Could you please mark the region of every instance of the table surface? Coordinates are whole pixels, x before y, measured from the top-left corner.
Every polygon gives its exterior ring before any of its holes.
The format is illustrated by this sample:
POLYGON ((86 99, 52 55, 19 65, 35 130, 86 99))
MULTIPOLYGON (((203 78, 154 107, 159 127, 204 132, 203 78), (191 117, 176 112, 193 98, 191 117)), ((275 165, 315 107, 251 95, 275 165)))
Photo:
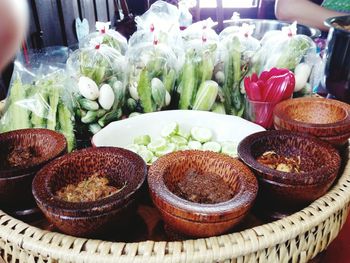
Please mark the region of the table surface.
POLYGON ((347 220, 336 239, 331 243, 319 262, 322 263, 350 263, 350 215, 347 220))

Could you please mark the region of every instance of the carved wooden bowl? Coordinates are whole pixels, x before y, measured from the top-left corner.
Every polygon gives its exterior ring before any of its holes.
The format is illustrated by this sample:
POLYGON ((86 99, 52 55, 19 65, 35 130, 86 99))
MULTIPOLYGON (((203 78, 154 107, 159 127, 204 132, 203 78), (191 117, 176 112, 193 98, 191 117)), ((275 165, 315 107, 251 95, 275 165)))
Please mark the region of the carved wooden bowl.
POLYGON ((242 140, 238 147, 238 152, 239 158, 253 170, 259 181, 259 195, 268 201, 286 207, 296 207, 305 205, 315 200, 327 192, 337 176, 340 167, 341 161, 339 153, 332 145, 317 138, 306 134, 288 131, 266 131, 253 134, 242 140), (300 168, 301 172, 284 172, 276 170, 258 162, 257 158, 267 151, 273 151, 281 156, 288 157, 300 157, 300 168))
POLYGON ((47 165, 37 173, 33 181, 32 191, 38 205, 49 221, 53 223, 58 229, 65 233, 77 236, 93 236, 107 231, 111 228, 119 225, 122 226, 127 222, 128 216, 132 216, 136 198, 141 187, 147 175, 147 168, 145 163, 140 156, 128 150, 112 147, 100 147, 96 148, 89 148, 77 151, 59 158, 47 165), (56 192, 63 187, 69 184, 76 184, 93 175, 98 173, 98 176, 106 176, 109 180, 109 184, 123 190, 106 197, 95 201, 79 202, 71 202, 65 201, 56 196, 56 192))
POLYGON ((276 129, 285 130, 297 131, 324 138, 337 136, 350 135, 350 105, 346 103, 331 99, 317 98, 313 97, 291 99, 283 101, 276 105, 274 112, 274 124, 276 129))
POLYGON ((23 129, 0 134, 0 201, 1 209, 9 210, 24 209, 35 204, 31 191, 31 186, 33 178, 36 172, 48 162, 63 154, 67 151, 67 144, 64 136, 57 132, 46 129, 23 129), (19 157, 13 159, 13 151, 30 153, 32 155, 25 162, 21 162, 19 157), (8 160, 10 158, 13 160, 11 165, 8 160), (13 165, 15 161, 17 165, 13 165))
POLYGON ((148 181, 149 189, 153 202, 160 212, 167 226, 179 233, 189 236, 196 237, 205 237, 212 236, 224 233, 240 222, 245 217, 252 206, 258 191, 257 181, 253 173, 243 163, 238 160, 225 155, 207 151, 201 151, 189 150, 175 152, 164 156, 160 158, 150 167, 148 175, 148 181), (219 176, 234 192, 234 196, 227 201, 213 204, 206 204, 189 201, 174 194, 176 185, 181 181, 189 170, 195 171, 199 174, 209 173, 213 176, 219 176))

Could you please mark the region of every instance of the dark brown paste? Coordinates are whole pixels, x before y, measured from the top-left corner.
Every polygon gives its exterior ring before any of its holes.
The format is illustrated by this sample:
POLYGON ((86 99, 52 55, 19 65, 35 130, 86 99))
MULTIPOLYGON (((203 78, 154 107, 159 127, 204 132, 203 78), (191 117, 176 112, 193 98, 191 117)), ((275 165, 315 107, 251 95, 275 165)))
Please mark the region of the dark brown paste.
POLYGON ((257 161, 262 164, 276 170, 284 172, 289 172, 298 173, 302 172, 300 167, 301 163, 301 159, 300 156, 291 157, 287 157, 279 155, 276 152, 272 151, 267 151, 257 158, 257 161))
POLYGON ((213 204, 228 201, 234 197, 234 190, 229 187, 222 178, 215 174, 208 173, 200 174, 194 171, 188 171, 187 173, 177 185, 175 188, 174 194, 182 198, 192 202, 207 204, 213 204))
POLYGON ((82 202, 95 201, 100 199, 105 198, 122 190, 125 186, 125 185, 121 188, 114 187, 109 185, 109 180, 105 177, 100 177, 95 174, 77 184, 69 184, 56 192, 56 196, 61 199, 65 201, 72 202, 82 202))

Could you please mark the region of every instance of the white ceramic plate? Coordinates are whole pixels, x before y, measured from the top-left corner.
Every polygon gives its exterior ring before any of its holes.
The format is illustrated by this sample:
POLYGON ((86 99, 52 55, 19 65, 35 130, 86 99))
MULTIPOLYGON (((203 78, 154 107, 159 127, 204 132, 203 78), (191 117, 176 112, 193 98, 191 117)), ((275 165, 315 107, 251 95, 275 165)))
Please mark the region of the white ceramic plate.
POLYGON ((238 143, 247 136, 253 133, 266 130, 260 126, 239 117, 203 111, 183 110, 173 110, 171 111, 163 111, 139 115, 134 117, 110 123, 98 133, 93 136, 92 140, 92 144, 98 147, 103 146, 125 147, 128 145, 133 143, 133 139, 137 136, 146 134, 150 135, 152 139, 159 138, 161 129, 167 124, 174 121, 178 123, 182 128, 189 130, 194 126, 210 128, 214 133, 213 140, 221 142, 222 141, 230 141, 238 143))

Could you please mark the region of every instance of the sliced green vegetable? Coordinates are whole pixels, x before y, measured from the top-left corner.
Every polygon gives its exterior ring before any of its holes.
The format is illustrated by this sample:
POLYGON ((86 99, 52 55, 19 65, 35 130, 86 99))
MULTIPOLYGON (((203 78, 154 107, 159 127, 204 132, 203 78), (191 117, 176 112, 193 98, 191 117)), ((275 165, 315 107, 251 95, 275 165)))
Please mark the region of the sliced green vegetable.
POLYGON ((222 142, 221 145, 222 147, 221 152, 230 156, 235 157, 237 156, 237 144, 233 142, 229 141, 227 142, 222 142))
POLYGON ((204 143, 202 146, 202 150, 204 150, 216 152, 220 152, 221 150, 221 146, 218 142, 212 141, 211 141, 204 143))
POLYGON ((151 141, 147 146, 148 149, 153 152, 160 151, 165 149, 167 145, 167 141, 163 138, 158 138, 156 139, 151 141))
POLYGON ((148 135, 141 135, 134 138, 134 144, 143 145, 147 146, 151 141, 151 137, 148 135))
POLYGON ((188 141, 183 137, 178 135, 173 135, 169 138, 170 142, 174 143, 174 144, 179 146, 180 145, 187 145, 188 141))
POLYGON ((168 144, 161 150, 157 150, 155 153, 156 156, 159 157, 175 151, 176 149, 176 145, 174 143, 170 143, 168 144))
POLYGON ((201 127, 193 127, 191 130, 191 136, 193 139, 202 143, 207 142, 211 140, 213 135, 211 130, 207 128, 201 127))
POLYGON ((140 151, 140 146, 136 144, 129 144, 131 145, 127 145, 125 148, 135 153, 138 153, 139 149, 140 151))
POLYGON ((162 128, 161 132, 161 136, 164 137, 168 137, 174 135, 178 132, 178 127, 179 127, 178 123, 174 122, 171 122, 169 123, 162 128))
POLYGON ((68 151, 69 152, 73 150, 75 146, 74 124, 74 118, 69 110, 63 103, 59 103, 58 108, 58 112, 59 130, 66 138, 67 141, 68 151))
POLYGON ((137 152, 143 159, 146 163, 151 163, 152 160, 154 156, 152 152, 151 151, 146 149, 143 149, 137 152))
POLYGON ((194 150, 201 150, 202 148, 202 144, 198 141, 189 141, 187 146, 188 146, 189 149, 194 150))

